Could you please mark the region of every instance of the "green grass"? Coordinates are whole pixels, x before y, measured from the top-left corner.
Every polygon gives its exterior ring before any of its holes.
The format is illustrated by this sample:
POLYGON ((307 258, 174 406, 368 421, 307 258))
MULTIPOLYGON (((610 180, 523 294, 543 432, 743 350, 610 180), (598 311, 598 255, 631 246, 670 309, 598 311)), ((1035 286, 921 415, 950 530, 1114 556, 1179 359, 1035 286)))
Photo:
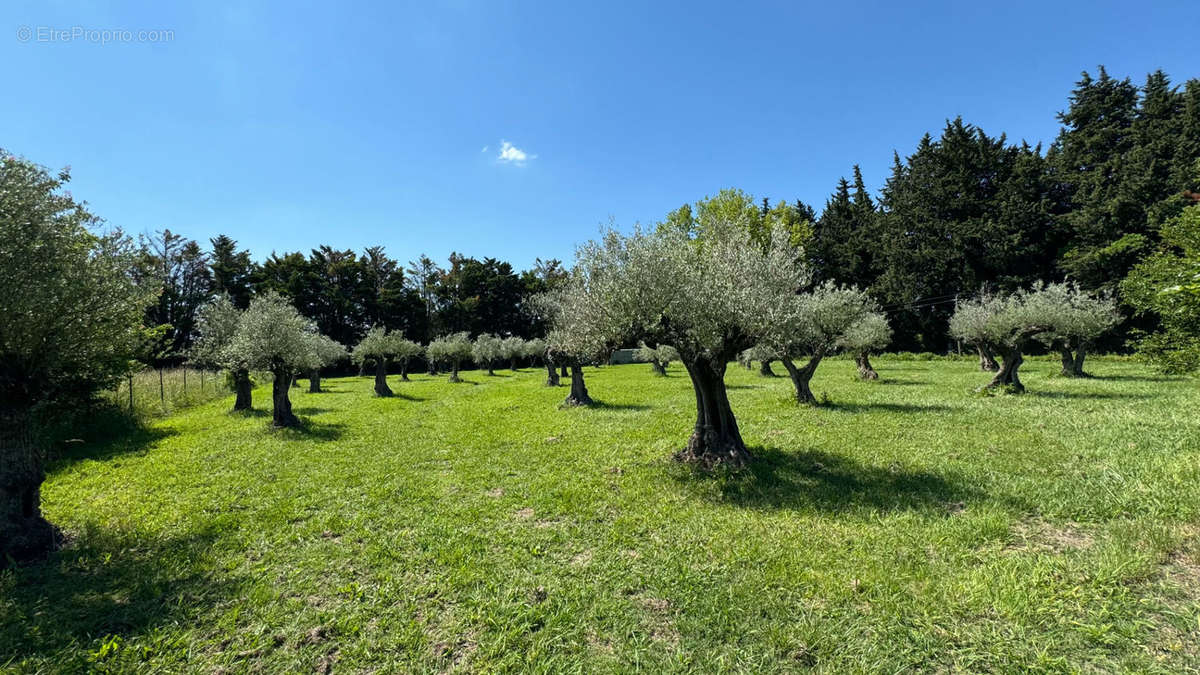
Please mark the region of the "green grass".
POLYGON ((270 431, 268 390, 256 390, 256 415, 229 415, 230 398, 190 408, 113 442, 77 447, 53 468, 43 492, 46 515, 70 535, 68 547, 45 564, 0 573, 0 666, 19 671, 266 672, 522 671, 870 671, 1197 671, 1200 663, 1200 390, 1194 380, 1160 378, 1135 363, 1090 360, 1096 380, 1054 378, 1052 362, 1029 362, 1022 373, 1030 394, 987 398, 971 392, 988 378, 968 362, 880 360, 880 383, 857 383, 850 360, 823 363, 813 387, 831 406, 796 408, 787 378, 765 379, 732 365, 728 381, 744 435, 759 459, 750 471, 734 475, 700 475, 668 459, 684 442, 695 412, 690 385, 677 364, 668 378, 654 378, 643 364, 587 370, 595 409, 558 409, 567 388, 545 389, 543 371, 467 373, 461 386, 418 374, 412 383, 390 382, 398 398, 373 399, 370 378, 327 380, 328 394, 291 393, 305 430, 270 431))

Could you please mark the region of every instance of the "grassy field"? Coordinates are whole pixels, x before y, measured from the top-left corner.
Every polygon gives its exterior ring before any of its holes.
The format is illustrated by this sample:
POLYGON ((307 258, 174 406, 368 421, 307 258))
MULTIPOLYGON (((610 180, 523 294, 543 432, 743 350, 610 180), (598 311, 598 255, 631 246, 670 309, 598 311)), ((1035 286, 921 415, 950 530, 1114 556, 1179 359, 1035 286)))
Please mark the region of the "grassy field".
POLYGON ((730 394, 744 434, 759 460, 750 471, 734 476, 696 474, 668 459, 685 440, 695 411, 688 379, 676 364, 668 378, 654 378, 644 364, 587 370, 594 409, 558 409, 566 388, 546 389, 541 371, 468 373, 460 386, 418 374, 412 383, 391 382, 398 398, 373 399, 370 378, 329 380, 324 394, 292 393, 303 431, 268 430, 269 391, 258 389, 254 415, 230 415, 231 397, 190 408, 117 441, 79 446, 54 467, 43 492, 47 516, 69 533, 69 546, 46 564, 0 573, 0 667, 21 671, 222 672, 519 671, 524 672, 719 671, 1198 671, 1200 664, 1200 388, 1194 380, 1162 378, 1133 363, 1092 360, 1096 380, 1054 378, 1054 363, 1030 362, 1022 372, 1030 394, 984 398, 971 392, 987 378, 966 361, 917 362, 882 359, 879 383, 857 383, 849 360, 824 363, 812 384, 832 402, 811 410, 790 404, 790 383, 731 367, 730 394))

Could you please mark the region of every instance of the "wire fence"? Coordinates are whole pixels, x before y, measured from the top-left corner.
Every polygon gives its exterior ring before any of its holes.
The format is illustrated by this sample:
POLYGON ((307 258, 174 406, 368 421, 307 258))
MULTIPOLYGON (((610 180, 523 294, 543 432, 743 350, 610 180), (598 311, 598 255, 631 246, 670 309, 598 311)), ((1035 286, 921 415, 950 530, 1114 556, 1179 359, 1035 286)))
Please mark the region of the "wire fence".
POLYGON ((122 380, 116 388, 103 394, 108 401, 138 418, 161 417, 178 410, 220 398, 229 394, 223 373, 182 367, 180 368, 146 369, 130 375, 122 380))

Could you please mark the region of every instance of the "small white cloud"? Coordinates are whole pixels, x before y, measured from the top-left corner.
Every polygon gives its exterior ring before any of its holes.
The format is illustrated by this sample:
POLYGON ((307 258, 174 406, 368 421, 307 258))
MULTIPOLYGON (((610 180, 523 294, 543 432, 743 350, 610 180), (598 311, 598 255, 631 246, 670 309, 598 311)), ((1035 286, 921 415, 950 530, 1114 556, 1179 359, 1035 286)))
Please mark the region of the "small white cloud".
POLYGON ((480 150, 480 152, 481 154, 486 153, 488 150, 490 146, 486 145, 480 150))
POLYGON ((518 164, 522 164, 527 160, 536 158, 536 155, 530 155, 515 146, 510 142, 502 140, 500 153, 497 159, 502 162, 518 164))

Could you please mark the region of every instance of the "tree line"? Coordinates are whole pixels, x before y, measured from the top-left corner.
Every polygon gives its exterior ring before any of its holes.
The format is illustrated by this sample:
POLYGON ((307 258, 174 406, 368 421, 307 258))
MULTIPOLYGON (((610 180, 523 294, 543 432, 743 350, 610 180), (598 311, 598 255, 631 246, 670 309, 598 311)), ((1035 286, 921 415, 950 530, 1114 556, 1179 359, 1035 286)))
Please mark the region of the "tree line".
POLYGON ((424 254, 405 264, 389 256, 382 246, 371 246, 360 253, 321 245, 306 255, 300 252, 273 253, 260 263, 226 234, 211 239, 209 249, 169 230, 142 237, 135 279, 157 291, 145 314, 147 325, 160 327, 140 356, 152 366, 184 362, 197 338, 198 318, 204 305, 219 296, 227 296, 235 309, 248 309, 253 298, 274 293, 286 298, 302 316, 312 321, 318 331, 344 346, 353 346, 374 327, 397 332, 424 344, 441 335, 463 331, 473 335, 489 332, 525 338, 539 337, 545 328, 527 308, 529 298, 561 280, 567 272, 559 259, 537 260, 533 268, 518 272, 509 263, 489 257, 479 259, 452 252, 445 268, 424 254))
MULTIPOLYGON (((947 328, 957 300, 987 292, 1012 292, 1038 282, 1071 281, 1086 290, 1116 292, 1131 270, 1165 246, 1164 225, 1179 217, 1200 191, 1200 79, 1173 86, 1162 70, 1149 74, 1141 86, 1109 75, 1102 66, 1095 77, 1085 72, 1068 97, 1057 139, 1047 148, 1009 142, 1004 134, 993 136, 959 118, 947 122, 939 137, 924 136, 908 158, 893 154, 893 168, 877 199, 873 199, 855 166, 852 181, 841 180, 815 223, 809 258, 818 277, 870 289, 889 312, 894 327, 894 350, 947 352, 947 328)), ((1128 330, 1153 331, 1157 318, 1137 315, 1136 308, 1128 304, 1122 311, 1128 330)), ((1123 348, 1128 331, 1114 331, 1106 347, 1123 348)))

